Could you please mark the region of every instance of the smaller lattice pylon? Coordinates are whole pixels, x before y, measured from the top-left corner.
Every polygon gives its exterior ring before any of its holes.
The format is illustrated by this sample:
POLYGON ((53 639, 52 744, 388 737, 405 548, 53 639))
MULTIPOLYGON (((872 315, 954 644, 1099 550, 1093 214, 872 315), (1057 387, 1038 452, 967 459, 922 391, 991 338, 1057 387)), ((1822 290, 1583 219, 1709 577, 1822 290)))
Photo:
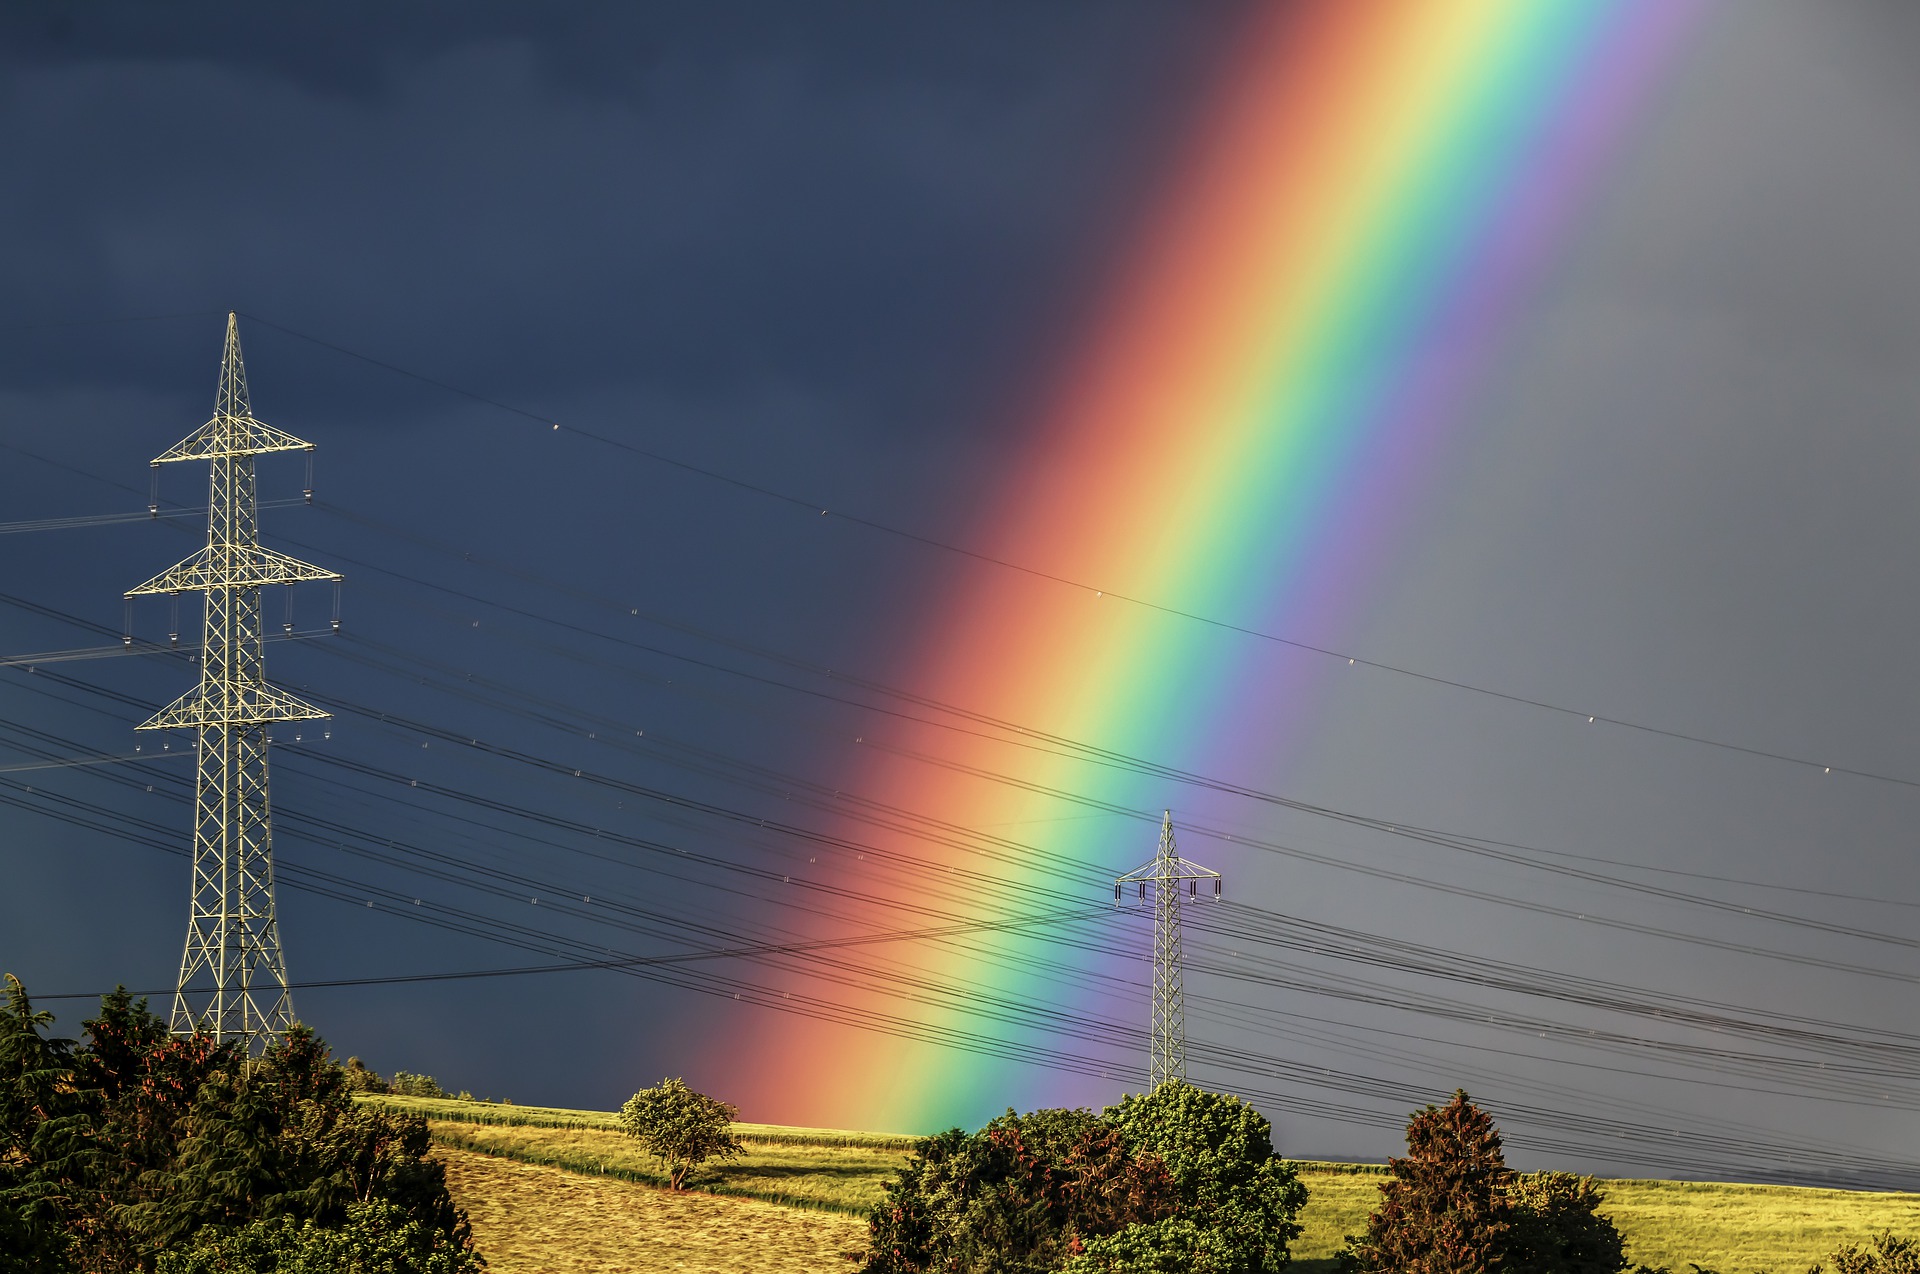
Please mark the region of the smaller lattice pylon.
POLYGON ((1222 892, 1222 874, 1178 856, 1170 810, 1164 812, 1158 851, 1153 861, 1114 879, 1115 901, 1119 905, 1129 887, 1137 888, 1142 901, 1152 887, 1155 919, 1153 980, 1150 1037, 1149 1092, 1166 1082, 1186 1079, 1183 991, 1183 962, 1180 915, 1183 895, 1190 899, 1219 898, 1222 892), (1203 894, 1203 882, 1212 882, 1203 894))

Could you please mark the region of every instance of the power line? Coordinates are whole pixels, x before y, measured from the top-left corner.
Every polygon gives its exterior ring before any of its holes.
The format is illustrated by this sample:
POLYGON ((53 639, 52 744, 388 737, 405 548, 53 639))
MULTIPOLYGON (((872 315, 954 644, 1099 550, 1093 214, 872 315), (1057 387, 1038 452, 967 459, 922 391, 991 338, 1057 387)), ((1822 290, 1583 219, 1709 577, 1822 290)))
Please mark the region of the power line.
POLYGON ((249 313, 250 320, 289 336, 548 427, 553 432, 566 432, 623 452, 827 518, 831 518, 909 542, 1103 598, 1109 598, 1183 620, 1378 671, 1571 718, 1790 765, 1918 789, 1920 781, 1646 723, 1432 673, 1285 636, 1108 588, 955 544, 871 518, 834 509, 815 499, 802 497, 553 418, 408 369, 249 313))
MULTIPOLYGON (((184 518, 207 515, 207 508, 179 508, 170 507, 154 511, 143 510, 37 519, 0 523, 0 534, 15 534, 80 528, 164 519, 184 518)), ((257 501, 258 509, 287 507, 309 503, 303 499, 282 498, 257 501)))
MULTIPOLYGON (((1143 773, 1241 795, 1256 800, 1365 826, 1391 835, 1423 841, 1481 855, 1499 857, 1502 849, 1593 862, 1641 871, 1680 876, 1806 895, 1920 908, 1920 903, 1857 896, 1836 891, 1816 890, 1761 881, 1747 881, 1720 875, 1687 872, 1606 858, 1536 848, 1488 838, 1439 831, 1404 822, 1334 810, 1219 781, 1200 775, 1040 732, 849 675, 816 668, 763 649, 668 620, 568 586, 559 585, 536 574, 507 567, 435 543, 427 539, 334 506, 324 506, 333 512, 388 534, 399 535, 470 562, 579 597, 711 641, 716 641, 743 651, 891 696, 1049 744, 1101 763, 1114 764, 1143 773)), ((388 574, 412 584, 433 589, 530 618, 626 645, 636 645, 630 641, 585 629, 560 620, 415 577, 378 564, 334 554, 351 564, 388 574)), ((897 712, 868 703, 794 685, 655 647, 639 646, 663 657, 678 659, 726 673, 842 703, 948 729, 956 728, 949 723, 897 712)), ((1716 900, 1706 903, 1728 911, 1737 910, 1745 914, 1769 914, 1762 910, 1716 900)), ((1603 878, 1605 883, 1625 888, 1638 888, 1645 892, 1660 892, 1655 887, 1630 884, 1614 878, 1603 878)), ((1524 864, 1540 870, 1562 870, 1536 861, 1524 864)), ((479 399, 507 410, 520 410, 485 399, 479 399)), ((1139 817, 1139 811, 1126 811, 1131 816, 1139 817)), ((21 662, 33 662, 32 657, 22 657, 21 662)), ((522 412, 530 418, 546 419, 522 412)), ((920 760, 934 760, 921 755, 920 760)), ((413 375, 396 368, 402 374, 413 375)))
MULTIPOLYGON (((1534 995, 1542 994, 1541 979, 1548 976, 1538 969, 1516 969, 1491 982, 1482 974, 1467 979, 1477 984, 1534 995)), ((1411 949, 1407 944, 1376 937, 1361 937, 1354 940, 1362 945, 1341 949, 1327 949, 1316 944, 1301 949, 1323 950, 1345 959, 1359 958, 1368 963, 1381 963, 1381 950, 1411 949)), ((1641 1010, 1651 1017, 1674 1022, 1686 1022, 1717 1033, 1724 1032, 1732 1025, 1724 1016, 1710 1019, 1689 1018, 1685 1012, 1678 1012, 1670 1005, 1665 1008, 1641 1010)), ((1584 992, 1576 1002, 1615 1011, 1628 1007, 1620 1001, 1621 992, 1616 991, 1599 1000, 1584 992)), ((1303 930, 1332 931, 1297 918, 1277 917, 1292 932, 1303 930)), ((1433 970, 1432 959, 1453 959, 1444 955, 1430 954, 1414 965, 1396 964, 1409 970, 1430 974, 1433 970)), ((1809 1036, 1801 1031, 1783 1038, 1799 1043, 1819 1042, 1832 1036, 1809 1036)), ((1228 940, 1251 939, 1253 935, 1233 932, 1228 940)), ((1848 1049, 1858 1049, 1857 1036, 1855 1041, 1844 1046, 1848 1049)), ((1779 1028, 1768 1028, 1777 1036, 1779 1028)), ((1479 967, 1492 967, 1481 961, 1479 967)))
MULTIPOLYGON (((1438 881, 1422 875, 1362 864, 1253 836, 1216 834, 1243 847, 1276 853, 1330 868, 1579 922, 1749 955, 1898 981, 1920 982, 1920 975, 1724 940, 1605 915, 1438 881)), ((1403 836, 1585 880, 1718 909, 1724 912, 1905 947, 1920 946, 1920 942, 1905 937, 1727 902, 1553 864, 1543 864, 1488 848, 1484 844, 1292 801, 1239 788, 1243 794, 1403 836)), ((357 714, 557 775, 568 775, 648 799, 665 801, 802 839, 820 840, 816 833, 742 811, 684 799, 660 789, 640 786, 519 750, 482 742, 468 734, 336 698, 333 705, 357 714)), ((1094 806, 1128 817, 1138 817, 1137 811, 1001 775, 990 776, 1061 799, 1094 806)), ((432 792, 502 810, 507 803, 439 785, 428 785, 432 792)), ((1031 863, 1035 848, 1008 844, 1031 863)), ((389 781, 406 782, 403 776, 388 774, 389 781)), ((36 607, 47 614, 62 615, 50 608, 36 607)), ((858 846, 864 852, 877 852, 873 846, 858 846)), ((329 764, 356 764, 330 759, 329 764)), ((82 625, 88 621, 62 616, 82 625)))
MULTIPOLYGON (((1304 1103, 1296 1096, 1276 1095, 1275 1104, 1282 1108, 1302 1110, 1328 1117, 1354 1117, 1354 1111, 1338 1113, 1324 1103, 1310 1102, 1304 1103)), ((1710 1171, 1716 1169, 1725 1170, 1726 1162, 1723 1157, 1717 1164, 1707 1161, 1693 1161, 1710 1171)), ((1669 1153, 1656 1160, 1664 1165, 1676 1164, 1680 1160, 1669 1153)), ((1588 1141, 1577 1146, 1583 1153, 1591 1153, 1595 1147, 1588 1141)), ((1365 1082, 1357 1091, 1373 1091, 1376 1086, 1365 1082)), ((1350 1088, 1361 1081, 1343 1081, 1337 1086, 1350 1088)), ((1232 1057, 1221 1057, 1222 1064, 1233 1063, 1232 1057)), ((1302 1082, 1316 1082, 1312 1076, 1302 1076, 1302 1082)), ((1523 1112, 1531 1119, 1538 1118, 1536 1112, 1523 1112)), ((1378 1123, 1378 1117, 1367 1117, 1367 1122, 1378 1123)), ((1273 1070, 1271 1064, 1261 1063, 1269 1071, 1273 1070)), ((1619 1135, 1617 1129, 1608 1135, 1619 1135)), ((780 1007, 778 1002, 771 1007, 780 1007)), ((1796 1148, 1795 1153, 1803 1153, 1796 1148)), ((399 914, 406 914, 403 909, 399 914)))

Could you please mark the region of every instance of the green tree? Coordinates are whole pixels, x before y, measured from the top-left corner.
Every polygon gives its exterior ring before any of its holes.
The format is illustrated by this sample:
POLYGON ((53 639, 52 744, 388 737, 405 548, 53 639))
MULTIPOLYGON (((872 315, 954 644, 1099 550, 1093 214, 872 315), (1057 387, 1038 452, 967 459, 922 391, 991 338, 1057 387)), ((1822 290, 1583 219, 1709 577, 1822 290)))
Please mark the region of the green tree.
POLYGON ((973 1135, 957 1129, 921 1140, 898 1181, 888 1183, 887 1198, 870 1214, 867 1274, 908 1274, 929 1269, 1034 1274, 1056 1270, 1091 1239, 1117 1232, 1136 1222, 1169 1216, 1177 1206, 1171 1177, 1158 1158, 1132 1153, 1116 1128, 1087 1110, 1049 1109, 1022 1115, 1010 1110, 973 1135))
POLYGON ((1173 1186, 1174 1208, 1161 1217, 1143 1218, 1109 1235, 1088 1240, 1082 1253, 1064 1267, 1068 1274, 1157 1274, 1161 1271, 1190 1271, 1194 1274, 1271 1274, 1290 1263, 1290 1244, 1301 1233, 1297 1217, 1308 1196, 1293 1167, 1273 1151, 1270 1122, 1237 1097, 1209 1092, 1182 1081, 1165 1082, 1149 1094, 1128 1096, 1104 1113, 1131 1153, 1163 1163, 1173 1186))
POLYGON ((386 1089, 396 1095, 424 1098, 444 1098, 447 1094, 432 1076, 414 1074, 400 1070, 395 1072, 386 1089))
MULTIPOLYGON (((1864 1246, 1850 1244, 1829 1257, 1835 1274, 1920 1274, 1920 1240, 1896 1237, 1889 1232, 1884 1232, 1864 1246)), ((1822 1274, 1823 1267, 1816 1264, 1808 1274, 1822 1274)))
POLYGON ((1381 1188, 1381 1203, 1368 1219, 1367 1234, 1350 1240, 1342 1256, 1345 1269, 1370 1274, 1494 1274, 1502 1269, 1515 1210, 1508 1191, 1513 1175, 1504 1162, 1501 1140, 1492 1120, 1460 1090, 1444 1107, 1429 1106, 1413 1115, 1407 1129, 1407 1156, 1389 1160, 1390 1178, 1381 1188))
POLYGON ((349 1057, 345 1065, 345 1078, 348 1090, 357 1093, 385 1093, 389 1091, 389 1085, 378 1073, 366 1067, 359 1057, 349 1057))
POLYGON ((1558 1171, 1516 1175, 1506 1191, 1513 1210, 1506 1246, 1505 1269, 1514 1274, 1616 1274, 1627 1267, 1622 1236, 1610 1219, 1597 1211, 1605 1200, 1592 1179, 1558 1171))
POLYGON ((471 1251, 470 1232, 446 1191, 443 1166, 430 1158, 425 1119, 354 1104, 343 1072, 311 1030, 296 1026, 256 1063, 204 1036, 178 1037, 123 990, 105 997, 83 1045, 46 1037, 49 1015, 33 1010, 17 980, 9 979, 0 1020, 0 1273, 84 1269, 93 1274, 150 1271, 158 1253, 283 1217, 328 1232, 346 1225, 352 1208, 377 1203, 463 1251, 471 1251))
POLYGON ((0 1007, 0 1271, 56 1273, 74 1268, 75 1246, 67 1222, 78 1212, 95 1154, 90 1147, 91 1120, 73 1081, 73 1047, 70 1041, 47 1038, 43 1033, 53 1020, 51 1014, 33 1009, 22 983, 10 973, 5 980, 5 1005, 0 1007))
POLYGON ((444 1231, 425 1224, 391 1203, 375 1201, 350 1205, 340 1226, 324 1227, 286 1217, 257 1221, 238 1229, 212 1229, 201 1232, 192 1245, 161 1252, 155 1274, 466 1274, 483 1269, 486 1263, 444 1231))
POLYGON ((664 1079, 659 1086, 638 1091, 624 1103, 617 1119, 622 1130, 637 1140, 645 1151, 659 1159, 667 1170, 670 1190, 682 1190, 688 1174, 713 1159, 736 1157, 743 1151, 730 1126, 738 1113, 734 1106, 692 1090, 680 1078, 664 1079))

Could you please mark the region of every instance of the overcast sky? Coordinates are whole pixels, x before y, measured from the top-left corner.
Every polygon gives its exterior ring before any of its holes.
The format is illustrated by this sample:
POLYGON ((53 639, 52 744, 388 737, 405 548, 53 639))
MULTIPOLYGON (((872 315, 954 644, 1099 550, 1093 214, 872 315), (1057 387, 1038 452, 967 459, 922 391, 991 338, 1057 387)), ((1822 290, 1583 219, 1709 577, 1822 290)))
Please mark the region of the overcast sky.
MULTIPOLYGON (((143 509, 150 458, 206 418, 226 309, 240 310, 257 414, 316 443, 318 506, 269 509, 267 541, 345 570, 348 639, 274 644, 275 679, 454 732, 486 733, 563 767, 596 715, 640 717, 720 758, 829 784, 851 762, 815 742, 832 710, 670 657, 721 658, 714 641, 656 625, 618 633, 671 654, 611 649, 606 597, 806 663, 881 676, 949 564, 901 540, 803 522, 780 500, 561 436, 498 403, 944 540, 1022 453, 1032 402, 1153 200, 1244 20, 1235 5, 788 6, 338 6, 306 16, 241 5, 160 12, 133 5, 15 6, 0 17, 0 523, 143 509), (521 698, 446 693, 421 683, 451 671, 521 698)), ((1738 1010, 1899 1032, 1915 1019, 1920 773, 1910 547, 1920 535, 1920 148, 1920 17, 1897 2, 1713 6, 1673 62, 1485 385, 1347 630, 1292 635, 1439 676, 1752 749, 1749 753, 1597 725, 1383 673, 1311 683, 1314 729, 1275 786, 1302 800, 1609 863, 1604 874, 1732 904, 1734 911, 1410 846, 1374 833, 1274 815, 1250 828, 1333 858, 1710 939, 1692 946, 1289 860, 1246 866, 1242 898, 1374 935, 1738 1010), (1830 775, 1759 751, 1886 777, 1830 775)), ((1195 991, 1287 1015, 1282 1036, 1197 1021, 1193 1033, 1442 1095, 1460 1083, 1495 1106, 1739 1130, 1727 1171, 1793 1173, 1788 1142, 1911 1163, 1920 1041, 1882 1040, 1843 1093, 1777 1039, 1741 1038, 1756 1059, 1697 1065, 1706 1034, 1323 958, 1319 977, 1375 977, 1542 1022, 1501 1032, 1350 999, 1196 978, 1195 991), (1548 1040, 1545 1021, 1672 1044, 1663 1050, 1548 1040)), ((274 805, 354 829, 281 834, 286 861, 590 944, 610 931, 376 857, 389 838, 499 869, 668 903, 691 888, 704 916, 774 924, 762 902, 581 858, 571 833, 396 792, 381 776, 402 772, 592 827, 615 816, 543 772, 433 753, 432 739, 346 712, 275 760, 274 805)), ((754 1008, 610 973, 308 991, 297 1004, 339 1050, 520 1102, 609 1106, 662 1073, 695 1073, 754 1008)), ((30 810, 106 808, 188 832, 176 757, 135 765, 0 773, 0 964, 43 994, 171 985, 185 919, 184 859, 30 810)), ((16 655, 112 643, 125 591, 192 548, 190 519, 0 535, 0 648, 16 655)), ((141 710, 191 683, 184 661, 137 657, 0 669, 0 765, 130 751, 141 710)), ((497 967, 546 957, 286 887, 280 923, 296 980, 497 967)), ((1378 1158, 1408 1102, 1296 1088, 1380 1113, 1372 1124, 1270 1109, 1287 1153, 1378 1158)), ((1543 1117, 1525 1163, 1710 1175, 1697 1150, 1554 1149, 1543 1117)), ((721 826, 644 815, 632 830, 770 866, 791 848, 721 826)), ((755 809, 733 780, 632 752, 615 765, 627 781, 755 809)), ((299 462, 266 462, 263 498, 298 497, 299 462)), ((1120 1084, 1062 1078, 1057 1101, 1111 1101, 1120 1084)), ((162 497, 197 504, 196 477, 168 470, 162 497)), ((299 597, 298 625, 325 625, 325 591, 299 597)), ((148 603, 135 627, 164 640, 166 604, 148 603)))

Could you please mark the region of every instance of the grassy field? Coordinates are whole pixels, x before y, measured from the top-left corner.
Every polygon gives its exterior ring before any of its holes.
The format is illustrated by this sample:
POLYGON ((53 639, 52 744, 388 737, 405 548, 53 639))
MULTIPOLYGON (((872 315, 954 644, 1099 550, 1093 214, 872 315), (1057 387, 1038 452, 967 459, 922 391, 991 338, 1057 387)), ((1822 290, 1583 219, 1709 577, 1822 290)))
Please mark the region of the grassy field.
MULTIPOLYGON (((656 1165, 635 1150, 606 1113, 398 1099, 390 1103, 429 1115, 435 1140, 461 1168, 454 1180, 456 1201, 475 1217, 476 1232, 496 1271, 739 1269, 782 1274, 849 1266, 838 1254, 857 1248, 865 1230, 858 1216, 880 1196, 881 1185, 904 1159, 913 1138, 839 1131, 737 1125, 750 1153, 694 1180, 707 1197, 696 1205, 652 1187, 664 1181, 656 1165), (524 1227, 498 1231, 499 1259, 486 1234, 506 1205, 491 1192, 533 1179, 590 1183, 594 1194, 558 1191, 537 1198, 542 1214, 537 1244, 524 1227), (681 1243, 732 1242, 717 1230, 698 1241, 693 1236, 727 1224, 788 1236, 748 1245, 753 1252, 706 1264, 641 1255, 656 1243, 675 1253, 681 1243), (620 1238, 604 1230, 591 1206, 624 1208, 620 1238), (608 1258, 609 1243, 640 1244, 608 1258)), ((1682 1270, 1692 1261, 1727 1274, 1798 1274, 1842 1245, 1884 1229, 1920 1236, 1920 1195, 1613 1179, 1600 1183, 1633 1262, 1682 1270)), ((1383 1169, 1309 1162, 1300 1168, 1311 1195, 1294 1255, 1301 1274, 1329 1272, 1344 1235, 1359 1232, 1376 1200, 1383 1169)))
MULTIPOLYGON (((361 1101, 423 1114, 434 1120, 493 1126, 523 1126, 619 1130, 616 1112, 510 1105, 482 1102, 378 1095, 360 1097, 361 1101)), ((766 1144, 791 1144, 815 1146, 841 1146, 908 1151, 918 1139, 910 1134, 893 1134, 744 1123, 734 1123, 733 1131, 744 1141, 766 1144)))
MULTIPOLYGON (((714 1164, 688 1178, 689 1190, 863 1216, 881 1197, 881 1185, 904 1159, 904 1152, 849 1146, 747 1141, 744 1156, 714 1164)), ((482 1125, 434 1120, 429 1122, 436 1145, 658 1187, 666 1185, 665 1173, 624 1134, 604 1129, 482 1125)))
POLYGON ((695 1274, 806 1274, 854 1268, 842 1253, 860 1250, 866 1227, 852 1217, 781 1207, 773 1204, 701 1194, 675 1194, 626 1182, 442 1148, 453 1198, 470 1214, 478 1249, 488 1260, 490 1274, 652 1274, 655 1270, 695 1274))
MULTIPOLYGON (((1604 1208, 1627 1239, 1627 1255, 1632 1262, 1684 1271, 1690 1261, 1727 1274, 1801 1274, 1839 1247, 1884 1229, 1920 1235, 1920 1195, 1801 1189, 1786 1187, 1608 1179, 1600 1184, 1608 1200, 1604 1208)), ((1331 1258, 1346 1234, 1359 1233, 1377 1199, 1381 1172, 1358 1172, 1335 1165, 1302 1165, 1302 1179, 1310 1191, 1303 1237, 1295 1246, 1296 1267, 1306 1274, 1332 1270, 1331 1258)))

